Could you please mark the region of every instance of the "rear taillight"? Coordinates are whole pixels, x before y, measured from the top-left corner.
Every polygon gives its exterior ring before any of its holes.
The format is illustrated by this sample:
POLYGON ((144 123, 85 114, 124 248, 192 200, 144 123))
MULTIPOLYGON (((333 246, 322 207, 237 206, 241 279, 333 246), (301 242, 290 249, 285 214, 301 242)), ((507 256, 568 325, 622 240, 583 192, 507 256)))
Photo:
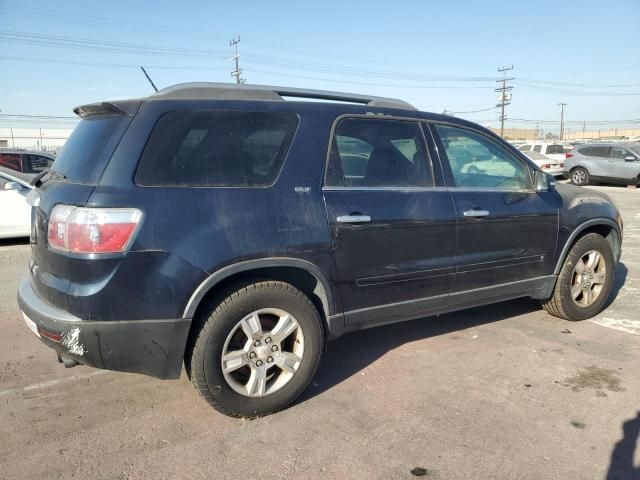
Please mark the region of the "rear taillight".
POLYGON ((559 164, 558 165, 559 168, 564 168, 564 163, 561 163, 559 164))
POLYGON ((551 164, 544 164, 540 167, 543 169, 547 169, 551 168, 551 164))
POLYGON ((49 246, 55 249, 77 253, 115 253, 125 251, 133 239, 143 216, 141 210, 130 208, 88 208, 63 205, 57 205, 53 210, 50 216, 48 228, 48 240, 49 246))
POLYGON ((568 153, 565 154, 565 158, 567 159, 573 157, 573 154, 568 152, 568 153))

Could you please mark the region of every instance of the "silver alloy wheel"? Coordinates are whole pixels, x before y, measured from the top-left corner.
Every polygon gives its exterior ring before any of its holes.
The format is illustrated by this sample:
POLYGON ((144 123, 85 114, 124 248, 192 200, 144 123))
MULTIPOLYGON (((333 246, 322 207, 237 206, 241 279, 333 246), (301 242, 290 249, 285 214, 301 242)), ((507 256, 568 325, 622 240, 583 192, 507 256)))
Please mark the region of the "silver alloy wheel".
POLYGON ((606 279, 606 264, 601 253, 595 250, 590 250, 583 255, 576 263, 572 276, 571 293, 572 300, 579 306, 584 308, 593 304, 602 292, 606 279))
POLYGON ((239 321, 226 338, 222 352, 221 362, 223 375, 229 386, 238 393, 252 397, 262 397, 277 391, 289 382, 300 366, 304 352, 304 335, 301 327, 295 318, 286 311, 275 308, 264 308, 251 313, 239 321))
POLYGON ((576 169, 572 174, 572 180, 574 184, 581 185, 586 181, 586 175, 585 171, 581 169, 576 169))

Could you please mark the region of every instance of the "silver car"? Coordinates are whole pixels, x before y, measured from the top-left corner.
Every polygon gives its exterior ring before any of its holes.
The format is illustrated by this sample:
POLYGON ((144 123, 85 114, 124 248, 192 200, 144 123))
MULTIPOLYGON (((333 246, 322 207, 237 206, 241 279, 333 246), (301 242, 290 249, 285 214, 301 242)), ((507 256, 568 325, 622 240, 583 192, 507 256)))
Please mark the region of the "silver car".
POLYGON ((640 142, 628 143, 599 143, 578 145, 566 154, 563 176, 569 178, 574 184, 583 186, 593 182, 612 183, 631 185, 638 185, 640 181, 640 142))

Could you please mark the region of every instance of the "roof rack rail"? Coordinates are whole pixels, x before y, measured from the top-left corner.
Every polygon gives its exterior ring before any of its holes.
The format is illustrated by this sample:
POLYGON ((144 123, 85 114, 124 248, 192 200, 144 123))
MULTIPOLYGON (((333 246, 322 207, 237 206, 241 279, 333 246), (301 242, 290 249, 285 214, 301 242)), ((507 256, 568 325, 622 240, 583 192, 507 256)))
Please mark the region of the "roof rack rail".
POLYGON ((316 99, 357 103, 375 107, 395 108, 417 110, 412 105, 402 100, 382 97, 321 90, 248 84, 237 84, 210 82, 194 82, 174 85, 163 89, 152 95, 151 98, 178 99, 209 99, 232 100, 284 100, 285 97, 316 99))

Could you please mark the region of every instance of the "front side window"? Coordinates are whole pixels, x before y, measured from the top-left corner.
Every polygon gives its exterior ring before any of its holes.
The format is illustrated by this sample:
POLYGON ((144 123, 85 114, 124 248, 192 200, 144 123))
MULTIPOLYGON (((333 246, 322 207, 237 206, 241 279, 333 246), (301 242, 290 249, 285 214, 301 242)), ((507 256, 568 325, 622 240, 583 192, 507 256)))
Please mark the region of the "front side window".
POLYGON ((389 120, 362 118, 348 118, 340 120, 336 127, 325 182, 329 186, 368 187, 432 187, 434 183, 431 165, 426 152, 421 128, 418 123, 409 121, 389 120))
POLYGON ((186 110, 166 113, 160 117, 145 148, 136 173, 136 184, 147 186, 264 187, 273 184, 284 162, 298 124, 298 117, 295 113, 276 112, 203 111, 186 110))
POLYGON ((532 189, 532 183, 530 169, 526 164, 511 154, 493 140, 483 135, 473 131, 461 128, 443 125, 436 125, 436 129, 441 139, 456 187, 515 189, 532 189))
POLYGON ((617 147, 613 147, 611 151, 611 153, 610 158, 617 159, 623 159, 631 155, 626 149, 617 147))

